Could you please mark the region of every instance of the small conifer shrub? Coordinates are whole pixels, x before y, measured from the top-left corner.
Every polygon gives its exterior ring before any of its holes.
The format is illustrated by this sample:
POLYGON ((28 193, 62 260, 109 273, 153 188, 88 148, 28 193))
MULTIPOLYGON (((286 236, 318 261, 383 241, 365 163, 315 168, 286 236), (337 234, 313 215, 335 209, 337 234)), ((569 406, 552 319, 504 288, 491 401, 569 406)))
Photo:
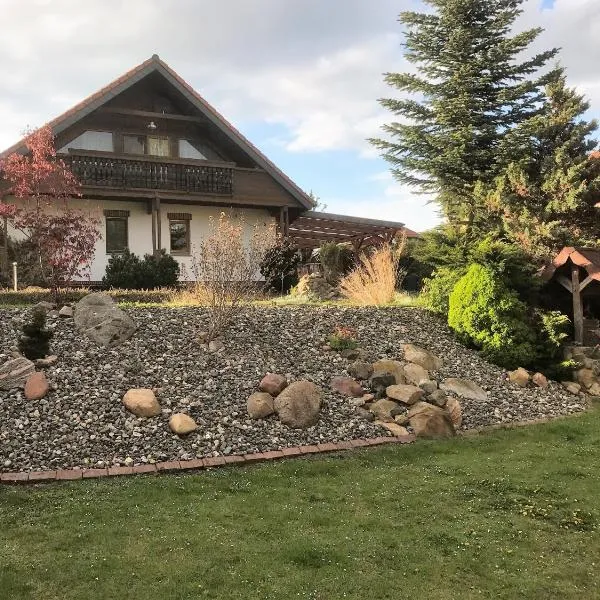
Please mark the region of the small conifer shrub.
POLYGON ((36 306, 32 309, 30 320, 22 328, 23 335, 19 339, 18 344, 19 352, 29 359, 32 360, 43 358, 49 354, 50 346, 49 342, 54 333, 46 328, 46 313, 44 307, 36 306))

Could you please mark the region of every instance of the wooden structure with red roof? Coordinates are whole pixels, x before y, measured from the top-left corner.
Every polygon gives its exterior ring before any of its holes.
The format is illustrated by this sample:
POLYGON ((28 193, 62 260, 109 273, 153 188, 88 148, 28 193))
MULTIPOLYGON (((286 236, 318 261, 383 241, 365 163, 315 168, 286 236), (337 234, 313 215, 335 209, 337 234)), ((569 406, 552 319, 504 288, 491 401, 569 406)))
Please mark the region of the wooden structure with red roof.
POLYGON ((584 326, 584 319, 586 311, 585 300, 593 301, 600 293, 598 286, 592 284, 600 282, 600 249, 580 247, 564 247, 553 260, 551 264, 544 268, 541 274, 543 279, 547 282, 554 281, 568 291, 572 297, 572 309, 574 332, 574 339, 576 343, 583 344, 585 335, 584 326))

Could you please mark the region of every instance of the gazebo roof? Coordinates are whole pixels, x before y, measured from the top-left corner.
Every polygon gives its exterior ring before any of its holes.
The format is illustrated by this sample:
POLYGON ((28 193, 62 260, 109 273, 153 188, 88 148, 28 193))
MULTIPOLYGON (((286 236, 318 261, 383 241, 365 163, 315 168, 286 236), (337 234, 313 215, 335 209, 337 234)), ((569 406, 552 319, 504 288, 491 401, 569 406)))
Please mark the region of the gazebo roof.
POLYGON ((550 264, 543 269, 541 274, 544 281, 549 281, 560 267, 564 266, 569 261, 586 270, 590 280, 600 281, 600 249, 581 247, 564 247, 557 255, 550 264))
MULTIPOLYGON (((289 236, 298 247, 305 248, 317 248, 324 243, 331 242, 341 243, 346 242, 350 243, 357 249, 366 245, 376 245, 390 241, 399 233, 405 230, 404 223, 357 217, 314 211, 308 211, 303 213, 289 225, 289 236)), ((414 232, 410 231, 411 237, 419 236, 414 232)))

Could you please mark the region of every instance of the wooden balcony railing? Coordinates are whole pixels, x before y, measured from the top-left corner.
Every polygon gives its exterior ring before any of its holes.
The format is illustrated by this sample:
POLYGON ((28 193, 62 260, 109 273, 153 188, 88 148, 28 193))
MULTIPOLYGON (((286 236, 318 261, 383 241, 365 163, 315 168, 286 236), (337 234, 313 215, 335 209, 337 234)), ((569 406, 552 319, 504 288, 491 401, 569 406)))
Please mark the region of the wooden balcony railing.
POLYGON ((131 189, 167 190, 194 193, 221 195, 233 195, 233 166, 213 164, 198 160, 170 159, 159 157, 132 157, 92 151, 72 151, 63 159, 83 186, 92 186, 131 189))

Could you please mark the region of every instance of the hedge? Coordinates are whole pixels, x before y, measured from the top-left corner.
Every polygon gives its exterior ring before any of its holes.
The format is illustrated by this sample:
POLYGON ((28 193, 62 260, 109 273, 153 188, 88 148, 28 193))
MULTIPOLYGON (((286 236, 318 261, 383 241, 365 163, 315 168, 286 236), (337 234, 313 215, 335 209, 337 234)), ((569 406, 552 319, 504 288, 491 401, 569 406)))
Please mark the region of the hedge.
MULTIPOLYGON (((152 290, 132 290, 112 289, 104 292, 111 296, 117 302, 144 303, 160 304, 169 300, 175 290, 164 288, 152 290)), ((44 301, 49 302, 56 301, 50 290, 43 288, 26 288, 18 291, 0 290, 0 306, 16 306, 34 304, 44 301)), ((58 303, 75 303, 89 293, 97 290, 92 290, 85 288, 65 288, 58 290, 57 295, 58 303)))

